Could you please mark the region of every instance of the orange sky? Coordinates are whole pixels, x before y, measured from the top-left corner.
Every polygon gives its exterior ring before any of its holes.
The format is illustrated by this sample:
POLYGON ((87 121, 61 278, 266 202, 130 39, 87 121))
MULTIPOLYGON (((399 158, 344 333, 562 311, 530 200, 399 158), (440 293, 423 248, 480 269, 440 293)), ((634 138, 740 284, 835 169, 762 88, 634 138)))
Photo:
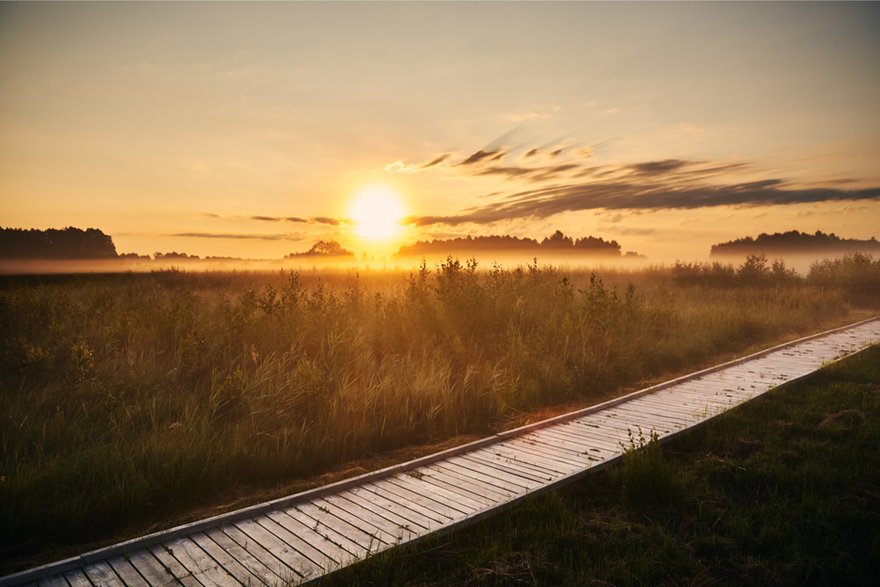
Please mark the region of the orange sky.
POLYGON ((355 251, 387 251, 410 240, 484 234, 543 237, 558 228, 574 236, 596 234, 658 259, 706 256, 711 243, 761 232, 819 229, 857 238, 880 236, 880 4, 741 4, 443 3, 343 4, 133 3, 3 4, 0 16, 0 225, 26 228, 97 227, 112 235, 120 252, 186 251, 191 254, 273 258, 308 249, 316 239, 336 239, 355 251), (370 185, 399 193, 408 223, 393 242, 366 241, 351 223, 354 196, 370 185))

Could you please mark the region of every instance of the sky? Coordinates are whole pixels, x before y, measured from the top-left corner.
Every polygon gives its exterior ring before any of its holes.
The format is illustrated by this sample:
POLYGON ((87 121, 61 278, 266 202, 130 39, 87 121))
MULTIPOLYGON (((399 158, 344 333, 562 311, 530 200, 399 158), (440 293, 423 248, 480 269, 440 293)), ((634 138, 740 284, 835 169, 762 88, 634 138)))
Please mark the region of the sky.
POLYGON ((385 253, 416 240, 497 234, 542 238, 559 229, 572 236, 597 235, 655 259, 706 257, 711 244, 761 232, 821 230, 852 238, 880 236, 880 3, 398 3, 0 3, 0 226, 24 228, 96 227, 113 236, 118 252, 182 251, 200 255, 270 258, 308 249, 316 240, 336 240, 356 252, 385 253), (397 194, 403 226, 393 238, 364 238, 357 226, 358 195, 369 191, 397 194))

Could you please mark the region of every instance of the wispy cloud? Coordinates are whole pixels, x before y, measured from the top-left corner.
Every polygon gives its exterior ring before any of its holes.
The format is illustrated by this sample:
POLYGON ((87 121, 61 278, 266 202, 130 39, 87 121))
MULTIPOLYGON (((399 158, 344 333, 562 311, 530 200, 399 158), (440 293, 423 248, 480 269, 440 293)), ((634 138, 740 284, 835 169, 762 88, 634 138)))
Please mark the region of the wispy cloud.
POLYGON ((557 185, 522 191, 510 195, 499 202, 466 210, 458 214, 446 216, 423 216, 410 219, 412 224, 419 226, 435 224, 457 225, 467 223, 486 224, 506 220, 523 218, 540 219, 563 213, 597 209, 626 210, 691 209, 725 206, 781 205, 838 201, 880 200, 880 187, 852 190, 829 188, 815 188, 803 189, 788 185, 781 179, 772 178, 758 181, 720 185, 682 185, 674 181, 656 181, 652 182, 619 180, 557 185))
POLYGON ((298 217, 276 217, 255 215, 248 217, 252 220, 270 222, 282 222, 301 223, 305 223, 309 221, 305 219, 298 217))
POLYGON ((427 161, 419 163, 407 163, 402 160, 397 160, 384 166, 384 171, 392 173, 415 173, 436 167, 451 157, 452 153, 444 153, 427 161))
POLYGON ((216 233, 194 232, 178 233, 167 235, 173 237, 216 239, 256 240, 279 241, 283 240, 290 241, 300 241, 305 240, 303 236, 296 234, 257 234, 235 233, 216 233))
POLYGON ((325 224, 333 226, 338 226, 342 224, 342 220, 330 217, 325 217, 321 216, 319 217, 315 217, 311 219, 314 223, 325 224))
POLYGON ((473 165, 482 161, 493 161, 502 157, 505 153, 499 148, 487 151, 482 149, 475 152, 459 163, 457 164, 460 166, 466 166, 473 165))

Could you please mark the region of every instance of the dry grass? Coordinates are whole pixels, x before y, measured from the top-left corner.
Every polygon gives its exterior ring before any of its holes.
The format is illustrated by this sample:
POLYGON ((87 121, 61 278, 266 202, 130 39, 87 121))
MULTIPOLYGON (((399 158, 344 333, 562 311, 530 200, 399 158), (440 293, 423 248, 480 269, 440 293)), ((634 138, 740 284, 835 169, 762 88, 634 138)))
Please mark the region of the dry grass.
POLYGON ((485 433, 513 416, 569 402, 588 402, 644 380, 706 363, 764 344, 846 321, 853 316, 848 290, 791 276, 734 271, 723 285, 670 270, 591 275, 535 266, 477 271, 475 264, 450 261, 412 274, 187 274, 173 271, 142 275, 78 276, 4 279, 0 285, 0 419, 0 551, 7 560, 138 531, 160 519, 172 519, 241 487, 271 488, 323 473, 354 459, 460 435, 485 433))

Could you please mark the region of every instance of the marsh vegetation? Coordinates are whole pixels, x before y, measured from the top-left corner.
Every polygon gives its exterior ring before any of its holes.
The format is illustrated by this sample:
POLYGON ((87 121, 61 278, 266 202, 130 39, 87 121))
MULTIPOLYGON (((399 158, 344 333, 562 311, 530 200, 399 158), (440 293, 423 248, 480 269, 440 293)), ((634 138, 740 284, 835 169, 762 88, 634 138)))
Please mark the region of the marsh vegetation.
POLYGON ((863 317, 880 304, 880 260, 858 256, 818 266, 805 278, 756 256, 740 266, 685 264, 636 272, 570 273, 551 267, 483 268, 453 259, 409 273, 285 272, 270 274, 156 272, 149 274, 13 277, 0 281, 0 553, 13 563, 38 553, 116 538, 213 502, 235 487, 267 488, 316 475, 377 453, 469 434, 484 434, 546 407, 596 402, 638 383, 706 365, 765 345, 863 317))

